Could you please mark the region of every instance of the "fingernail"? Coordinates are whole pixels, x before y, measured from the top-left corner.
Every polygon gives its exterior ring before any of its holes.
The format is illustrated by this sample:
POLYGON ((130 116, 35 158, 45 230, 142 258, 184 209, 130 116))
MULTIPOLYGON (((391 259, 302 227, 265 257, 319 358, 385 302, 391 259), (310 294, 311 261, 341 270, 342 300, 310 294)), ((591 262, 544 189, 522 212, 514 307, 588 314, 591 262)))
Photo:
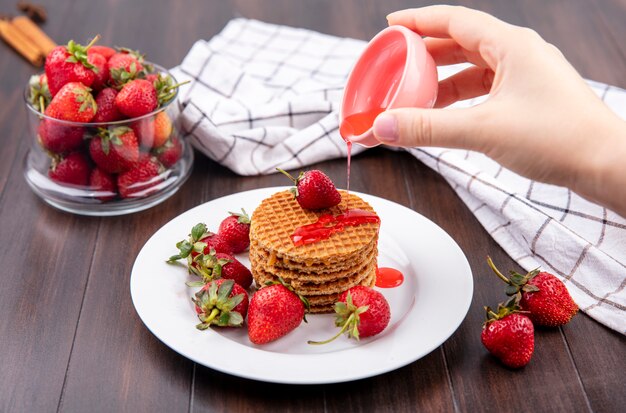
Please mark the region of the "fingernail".
POLYGON ((398 140, 398 127, 396 118, 392 114, 382 113, 375 120, 373 126, 373 130, 374 134, 378 140, 386 142, 393 142, 398 140))

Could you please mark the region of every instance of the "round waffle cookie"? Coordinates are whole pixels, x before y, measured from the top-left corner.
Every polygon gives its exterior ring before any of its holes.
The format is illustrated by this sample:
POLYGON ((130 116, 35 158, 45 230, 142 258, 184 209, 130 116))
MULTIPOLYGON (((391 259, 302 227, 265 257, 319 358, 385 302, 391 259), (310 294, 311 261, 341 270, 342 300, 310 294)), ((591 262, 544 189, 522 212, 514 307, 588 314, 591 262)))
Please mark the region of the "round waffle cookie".
POLYGON ((337 215, 348 209, 358 209, 374 212, 370 205, 356 195, 341 191, 342 201, 338 206, 323 210, 306 210, 299 205, 290 191, 281 191, 262 201, 252 215, 250 233, 250 254, 251 270, 256 283, 260 286, 269 281, 275 281, 280 277, 300 294, 308 298, 311 304, 311 313, 332 312, 334 304, 341 293, 356 285, 372 286, 375 280, 379 223, 367 223, 356 226, 349 226, 327 238, 314 243, 297 246, 293 243, 291 236, 297 228, 318 221, 319 217, 325 214, 337 215))

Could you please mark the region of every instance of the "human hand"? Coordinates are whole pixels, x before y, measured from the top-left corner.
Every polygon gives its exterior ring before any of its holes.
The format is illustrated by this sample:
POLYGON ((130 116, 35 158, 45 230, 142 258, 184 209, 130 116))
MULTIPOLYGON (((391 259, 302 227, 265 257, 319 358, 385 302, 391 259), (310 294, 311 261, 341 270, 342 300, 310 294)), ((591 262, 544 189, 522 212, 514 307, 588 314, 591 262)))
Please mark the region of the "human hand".
POLYGON ((583 196, 612 208, 626 216, 626 195, 606 195, 612 186, 622 188, 626 182, 626 167, 622 166, 626 155, 626 124, 603 104, 556 47, 546 42, 534 31, 508 24, 483 12, 455 6, 432 6, 395 12, 388 16, 389 25, 403 25, 424 36, 427 46, 437 65, 445 65, 468 62, 474 65, 440 82, 438 98, 434 109, 405 108, 390 110, 378 116, 374 124, 374 135, 383 143, 395 146, 433 146, 463 148, 483 152, 509 169, 535 180, 569 187, 583 196), (454 102, 488 94, 489 98, 485 102, 470 108, 440 110, 454 102))

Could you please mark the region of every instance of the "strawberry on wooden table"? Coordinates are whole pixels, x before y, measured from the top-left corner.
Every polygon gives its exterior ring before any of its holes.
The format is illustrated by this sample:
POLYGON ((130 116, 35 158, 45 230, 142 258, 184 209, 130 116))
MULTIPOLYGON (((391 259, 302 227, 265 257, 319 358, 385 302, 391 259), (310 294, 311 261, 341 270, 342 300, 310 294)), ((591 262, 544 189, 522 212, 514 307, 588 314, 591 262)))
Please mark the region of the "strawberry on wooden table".
POLYGON ((249 231, 250 233, 250 218, 242 207, 242 213, 229 212, 230 215, 221 222, 218 229, 218 233, 225 241, 231 245, 234 253, 240 253, 246 250, 250 244, 249 231))
POLYGON ((165 144, 160 147, 155 149, 154 152, 158 160, 162 163, 164 167, 169 168, 173 166, 182 156, 183 148, 181 141, 176 136, 172 136, 165 144))
POLYGON ((218 279, 205 284, 192 298, 195 308, 196 314, 201 322, 195 326, 200 330, 205 330, 211 326, 226 327, 238 327, 242 326, 248 309, 248 296, 245 290, 232 280, 218 279))
POLYGON ((154 157, 144 154, 144 156, 140 156, 138 160, 130 169, 120 173, 117 177, 118 192, 122 198, 141 197, 147 196, 158 190, 157 185, 161 183, 163 179, 160 175, 163 170, 162 166, 154 157))
POLYGON ((278 339, 286 335, 298 327, 304 319, 305 313, 309 306, 306 299, 296 294, 291 287, 287 287, 281 279, 280 282, 262 288, 254 293, 250 301, 248 312, 248 335, 251 342, 255 344, 265 344, 278 339))
POLYGON ((376 335, 380 333, 386 328, 389 323, 391 315, 389 304, 383 295, 379 292, 371 288, 359 285, 351 288, 343 293, 340 297, 339 301, 335 304, 335 312, 336 314, 335 325, 341 329, 336 335, 329 339, 324 341, 309 341, 308 344, 326 344, 336 339, 346 331, 349 338, 359 339, 376 335))
POLYGON ((91 89, 79 82, 69 82, 64 85, 52 99, 45 111, 45 115, 56 119, 74 122, 79 122, 83 123, 90 122, 93 118, 97 110, 97 106, 91 93, 91 89))
POLYGON ((54 158, 48 174, 51 179, 57 183, 84 186, 89 183, 90 169, 89 162, 84 154, 80 152, 73 152, 62 158, 54 158))
POLYGON ((318 170, 313 170, 299 173, 298 178, 294 178, 284 170, 277 168, 277 170, 287 176, 296 185, 291 190, 301 207, 307 209, 322 209, 331 207, 337 205, 341 202, 341 196, 330 178, 322 172, 318 170))
POLYGON ((89 150, 92 160, 104 171, 110 173, 119 173, 128 170, 135 165, 139 156, 139 151, 137 139, 132 129, 123 126, 110 129, 100 128, 98 135, 92 138, 89 146, 89 150))
POLYGON ((539 325, 553 327, 560 326, 568 323, 578 310, 578 306, 573 300, 563 282, 550 273, 533 270, 524 275, 510 270, 510 278, 503 275, 496 267, 489 256, 486 261, 496 275, 507 284, 506 294, 515 297, 522 310, 527 311, 530 318, 533 322, 539 325))
POLYGON ((45 65, 45 71, 47 78, 48 86, 52 96, 55 96, 60 89, 66 84, 72 82, 80 82, 87 87, 92 85, 96 77, 97 68, 93 64, 88 61, 88 49, 100 38, 97 35, 87 46, 83 46, 70 40, 66 46, 57 46, 47 55, 45 65))
POLYGON ((534 327, 532 322, 529 317, 519 312, 519 307, 515 303, 515 299, 511 299, 505 304, 499 304, 496 313, 490 307, 485 307, 487 320, 483 326, 481 336, 481 340, 486 349, 497 358, 505 365, 512 368, 520 368, 526 365, 530 360, 534 351, 534 327))

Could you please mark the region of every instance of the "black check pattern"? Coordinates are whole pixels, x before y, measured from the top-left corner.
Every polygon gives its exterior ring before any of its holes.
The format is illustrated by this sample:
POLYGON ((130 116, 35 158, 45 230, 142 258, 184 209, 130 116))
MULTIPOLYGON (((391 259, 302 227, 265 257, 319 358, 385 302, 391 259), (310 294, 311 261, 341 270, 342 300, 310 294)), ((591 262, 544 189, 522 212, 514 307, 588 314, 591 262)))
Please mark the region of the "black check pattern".
MULTIPOLYGON (((325 35, 307 30, 273 25, 246 19, 234 19, 211 41, 198 41, 174 72, 179 80, 192 80, 191 84, 182 88, 179 121, 196 148, 239 174, 248 175, 273 173, 276 167, 297 169, 322 160, 345 156, 345 145, 338 133, 338 111, 344 84, 351 67, 363 48, 364 42, 325 35)), ((532 181, 513 173, 484 155, 471 151, 434 148, 413 148, 408 151, 445 178, 489 233, 519 265, 528 270, 540 267, 555 274, 563 280, 583 312, 609 327, 626 335, 626 220, 600 206, 590 203, 567 189, 532 181)), ((617 114, 626 119, 626 90, 591 81, 589 85, 617 114)), ((458 65, 440 68, 440 78, 444 78, 467 66, 458 65)), ((457 103, 459 107, 475 105, 485 98, 457 103)))

